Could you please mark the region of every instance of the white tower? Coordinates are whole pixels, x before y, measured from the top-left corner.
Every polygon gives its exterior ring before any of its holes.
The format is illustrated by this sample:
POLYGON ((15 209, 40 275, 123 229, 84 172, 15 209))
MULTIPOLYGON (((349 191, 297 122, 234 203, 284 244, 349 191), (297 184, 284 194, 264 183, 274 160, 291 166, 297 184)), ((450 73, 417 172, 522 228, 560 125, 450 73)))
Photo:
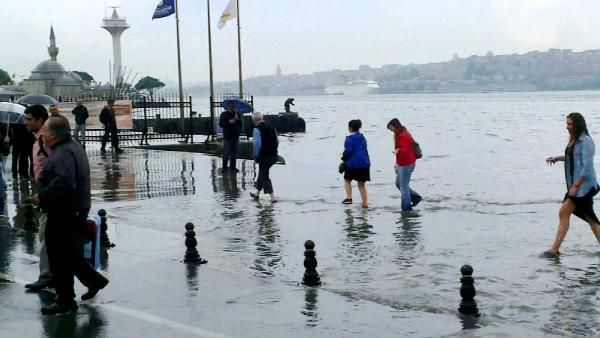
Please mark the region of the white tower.
POLYGON ((125 18, 119 17, 116 10, 116 7, 113 7, 113 12, 111 16, 103 19, 103 23, 102 28, 106 29, 110 33, 112 37, 113 45, 113 74, 114 84, 118 85, 122 82, 123 76, 123 71, 121 61, 121 51, 120 36, 125 30, 129 28, 125 18))

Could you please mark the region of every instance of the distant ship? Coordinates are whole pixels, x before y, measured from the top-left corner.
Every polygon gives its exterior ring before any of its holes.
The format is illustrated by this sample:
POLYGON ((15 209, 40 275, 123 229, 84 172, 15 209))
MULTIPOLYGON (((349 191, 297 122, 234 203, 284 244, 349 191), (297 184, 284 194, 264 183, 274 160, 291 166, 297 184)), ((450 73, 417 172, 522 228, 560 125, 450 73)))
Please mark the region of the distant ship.
POLYGON ((349 95, 354 96, 374 94, 379 94, 379 86, 376 81, 368 80, 357 80, 355 81, 351 81, 345 84, 339 85, 333 85, 325 87, 325 94, 332 95, 349 95))

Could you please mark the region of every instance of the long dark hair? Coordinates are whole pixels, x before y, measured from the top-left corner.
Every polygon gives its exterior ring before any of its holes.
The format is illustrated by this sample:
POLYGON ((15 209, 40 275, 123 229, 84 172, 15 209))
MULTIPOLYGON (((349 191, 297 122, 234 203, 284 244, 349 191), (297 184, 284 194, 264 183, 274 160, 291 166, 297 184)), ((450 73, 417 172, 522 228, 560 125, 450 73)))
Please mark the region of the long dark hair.
POLYGON ((387 127, 387 128, 392 127, 393 127, 393 130, 395 138, 397 138, 399 134, 406 130, 406 129, 397 118, 394 118, 388 122, 387 127))
POLYGON ((589 132, 587 128, 586 122, 584 118, 580 113, 575 112, 568 114, 567 118, 571 119, 573 123, 573 138, 576 142, 578 140, 580 136, 584 133, 589 136, 589 132))

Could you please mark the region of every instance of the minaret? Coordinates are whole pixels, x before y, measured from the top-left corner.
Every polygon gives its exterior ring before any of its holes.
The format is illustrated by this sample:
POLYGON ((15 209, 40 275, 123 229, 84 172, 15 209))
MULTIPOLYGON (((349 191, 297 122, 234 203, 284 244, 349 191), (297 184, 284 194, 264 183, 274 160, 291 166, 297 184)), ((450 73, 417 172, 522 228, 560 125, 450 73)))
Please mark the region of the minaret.
POLYGON ((59 50, 60 49, 56 47, 56 41, 55 36, 52 25, 51 27, 50 36, 50 47, 49 45, 48 50, 51 60, 53 61, 57 61, 57 57, 59 50))
POLYGON ((276 76, 280 77, 282 74, 282 70, 279 64, 278 64, 276 68, 276 76))
POLYGON ((113 72, 114 84, 117 85, 121 83, 123 76, 123 72, 121 64, 121 51, 120 36, 125 30, 129 28, 125 18, 120 18, 117 13, 116 8, 117 7, 113 7, 113 12, 111 16, 103 19, 103 24, 102 28, 106 29, 110 33, 112 37, 113 45, 113 72))

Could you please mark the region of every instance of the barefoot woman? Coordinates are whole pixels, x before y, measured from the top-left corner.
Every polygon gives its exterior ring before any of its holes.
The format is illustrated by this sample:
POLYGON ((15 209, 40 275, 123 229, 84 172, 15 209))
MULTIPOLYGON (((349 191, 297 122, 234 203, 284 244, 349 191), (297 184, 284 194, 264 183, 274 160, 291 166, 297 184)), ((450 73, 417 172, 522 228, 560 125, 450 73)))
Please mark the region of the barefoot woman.
POLYGON ((574 214, 589 224, 596 238, 600 243, 600 222, 593 209, 593 198, 598 192, 599 188, 593 162, 595 151, 595 144, 589 134, 584 117, 578 113, 572 113, 567 116, 566 124, 570 137, 565 151, 565 155, 547 158, 546 162, 551 165, 558 161, 565 161, 565 174, 567 189, 559 214, 559 225, 555 240, 550 250, 544 253, 549 256, 558 256, 561 244, 565 238, 570 225, 570 215, 574 214))

